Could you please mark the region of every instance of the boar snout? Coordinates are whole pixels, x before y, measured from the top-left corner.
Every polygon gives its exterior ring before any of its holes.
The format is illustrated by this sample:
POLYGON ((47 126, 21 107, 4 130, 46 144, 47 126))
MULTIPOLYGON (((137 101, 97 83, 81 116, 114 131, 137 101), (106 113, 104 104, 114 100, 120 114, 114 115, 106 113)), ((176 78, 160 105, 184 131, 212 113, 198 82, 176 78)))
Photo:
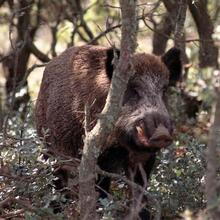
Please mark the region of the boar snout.
POLYGON ((142 126, 136 126, 137 136, 139 142, 143 145, 147 147, 165 148, 171 144, 173 139, 170 133, 167 128, 166 129, 163 125, 159 125, 155 130, 155 131, 151 137, 148 137, 145 132, 142 126))
POLYGON ((149 121, 146 120, 146 121, 141 120, 135 127, 135 134, 136 132, 135 138, 138 143, 143 146, 146 147, 164 148, 169 146, 172 142, 173 138, 172 137, 172 127, 170 122, 168 125, 164 123, 159 123, 155 124, 155 122, 153 127, 151 122, 150 127, 149 125, 149 121))

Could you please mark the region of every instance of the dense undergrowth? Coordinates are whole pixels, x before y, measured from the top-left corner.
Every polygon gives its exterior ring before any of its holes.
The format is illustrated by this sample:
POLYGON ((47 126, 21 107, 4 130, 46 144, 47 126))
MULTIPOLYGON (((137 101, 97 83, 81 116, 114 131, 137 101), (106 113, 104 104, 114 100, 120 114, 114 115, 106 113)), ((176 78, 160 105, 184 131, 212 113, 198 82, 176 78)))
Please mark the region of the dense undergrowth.
MULTIPOLYGON (((43 159, 42 155, 45 150, 40 140, 38 139, 34 125, 33 112, 33 106, 29 106, 26 116, 21 117, 21 113, 10 114, 7 124, 7 131, 5 135, 1 134, 1 152, 0 159, 1 163, 0 174, 0 216, 7 219, 77 219, 78 215, 77 176, 77 166, 73 167, 73 173, 69 188, 65 191, 71 192, 71 196, 66 196, 66 193, 54 190, 53 183, 54 177, 53 172, 59 164, 70 163, 71 167, 71 161, 64 158, 55 158, 51 157, 47 160, 43 159)), ((188 209, 196 212, 204 208, 205 203, 204 196, 204 184, 205 162, 204 154, 206 145, 204 139, 206 139, 208 129, 206 120, 198 121, 201 116, 197 116, 197 119, 187 119, 183 125, 181 120, 176 122, 175 141, 170 147, 160 153, 148 188, 151 193, 160 201, 162 209, 162 213, 167 219, 171 219, 181 213, 188 209), (196 138, 199 129, 202 138, 196 138)), ((110 199, 100 200, 97 210, 104 219, 119 219, 129 203, 128 190, 126 184, 119 180, 113 183, 111 194, 114 196, 110 199)), ((177 115, 178 111, 173 113, 177 115)), ((200 114, 203 114, 201 110, 200 114)))

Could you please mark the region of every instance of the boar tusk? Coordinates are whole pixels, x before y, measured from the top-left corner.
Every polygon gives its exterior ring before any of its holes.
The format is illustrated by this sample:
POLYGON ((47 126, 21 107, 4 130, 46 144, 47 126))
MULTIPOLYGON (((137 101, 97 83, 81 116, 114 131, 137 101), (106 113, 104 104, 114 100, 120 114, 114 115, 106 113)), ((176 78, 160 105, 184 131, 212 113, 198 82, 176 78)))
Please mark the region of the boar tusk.
POLYGON ((136 126, 136 131, 137 129, 138 134, 143 135, 144 133, 143 128, 139 126, 136 126))
POLYGON ((143 128, 140 126, 136 126, 137 134, 139 141, 143 144, 147 146, 149 145, 148 140, 148 139, 145 135, 143 128))

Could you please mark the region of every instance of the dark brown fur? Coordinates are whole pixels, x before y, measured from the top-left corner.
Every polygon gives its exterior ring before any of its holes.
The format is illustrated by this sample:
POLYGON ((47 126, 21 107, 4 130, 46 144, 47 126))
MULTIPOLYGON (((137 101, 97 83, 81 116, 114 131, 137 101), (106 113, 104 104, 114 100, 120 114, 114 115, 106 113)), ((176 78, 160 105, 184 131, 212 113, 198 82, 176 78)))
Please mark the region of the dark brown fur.
POLYGON ((41 86, 36 105, 36 114, 37 130, 39 135, 43 137, 42 130, 49 129, 49 138, 47 138, 48 144, 53 147, 73 156, 78 155, 78 149, 82 147, 83 142, 81 137, 84 133, 83 125, 84 117, 84 109, 85 103, 92 103, 96 99, 95 107, 91 108, 91 115, 95 116, 103 107, 110 83, 109 80, 105 74, 105 48, 89 46, 84 47, 70 48, 61 55, 48 64, 45 70, 41 86))
MULTIPOLYGON (((92 119, 95 120, 97 113, 101 112, 104 105, 110 83, 105 71, 106 52, 106 48, 98 46, 84 46, 82 47, 73 47, 68 49, 60 56, 54 59, 46 67, 36 105, 36 114, 37 130, 39 135, 43 136, 42 131, 49 129, 49 137, 47 141, 49 145, 66 153, 75 156, 77 155, 78 151, 83 145, 82 137, 84 134, 83 121, 84 123, 84 107, 86 103, 93 103, 91 110, 92 119)), ((168 81, 169 76, 167 69, 159 57, 146 54, 137 54, 134 58, 134 64, 138 74, 152 74, 156 73, 161 74, 165 74, 163 79, 168 81)))

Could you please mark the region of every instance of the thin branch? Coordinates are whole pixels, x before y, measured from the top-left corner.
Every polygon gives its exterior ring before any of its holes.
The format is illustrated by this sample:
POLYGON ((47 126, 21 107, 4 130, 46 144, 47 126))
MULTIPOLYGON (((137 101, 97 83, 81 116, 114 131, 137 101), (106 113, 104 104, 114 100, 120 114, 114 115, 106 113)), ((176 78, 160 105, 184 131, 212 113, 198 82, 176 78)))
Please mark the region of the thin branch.
POLYGON ((128 179, 118 174, 112 173, 107 172, 101 169, 97 166, 96 168, 96 172, 101 175, 113 178, 114 179, 118 179, 123 181, 131 187, 141 192, 143 192, 145 199, 148 199, 152 207, 154 207, 156 211, 155 220, 160 220, 161 214, 161 207, 160 203, 156 198, 155 196, 150 193, 143 187, 128 179))
MULTIPOLYGON (((97 43, 98 40, 114 30, 121 27, 121 24, 118 24, 111 27, 110 27, 104 31, 99 34, 90 41, 89 40, 88 44, 92 44, 97 43)), ((137 20, 143 20, 144 23, 147 28, 151 30, 151 31, 156 33, 160 35, 168 38, 174 40, 174 37, 172 37, 156 30, 149 25, 148 24, 146 20, 147 15, 148 17, 148 12, 147 14, 144 14, 138 17, 137 20)), ((195 38, 190 39, 190 38, 188 39, 184 39, 186 40, 180 39, 177 41, 181 42, 190 43, 192 42, 211 41, 207 39, 199 39, 195 38)), ((87 41, 85 38, 84 41, 87 41)))
POLYGON ((44 62, 49 62, 50 60, 50 58, 36 47, 34 43, 30 40, 29 39, 28 44, 29 49, 33 55, 37 57, 40 61, 46 63, 44 62))
POLYGON ((94 44, 95 43, 101 38, 107 34, 115 29, 122 27, 121 26, 121 24, 119 24, 114 26, 113 26, 107 29, 92 39, 88 44, 94 44))
POLYGON ((16 88, 16 90, 15 88, 16 92, 20 90, 25 84, 27 80, 28 77, 34 69, 44 67, 48 64, 46 63, 42 64, 34 64, 26 71, 22 80, 16 88))

